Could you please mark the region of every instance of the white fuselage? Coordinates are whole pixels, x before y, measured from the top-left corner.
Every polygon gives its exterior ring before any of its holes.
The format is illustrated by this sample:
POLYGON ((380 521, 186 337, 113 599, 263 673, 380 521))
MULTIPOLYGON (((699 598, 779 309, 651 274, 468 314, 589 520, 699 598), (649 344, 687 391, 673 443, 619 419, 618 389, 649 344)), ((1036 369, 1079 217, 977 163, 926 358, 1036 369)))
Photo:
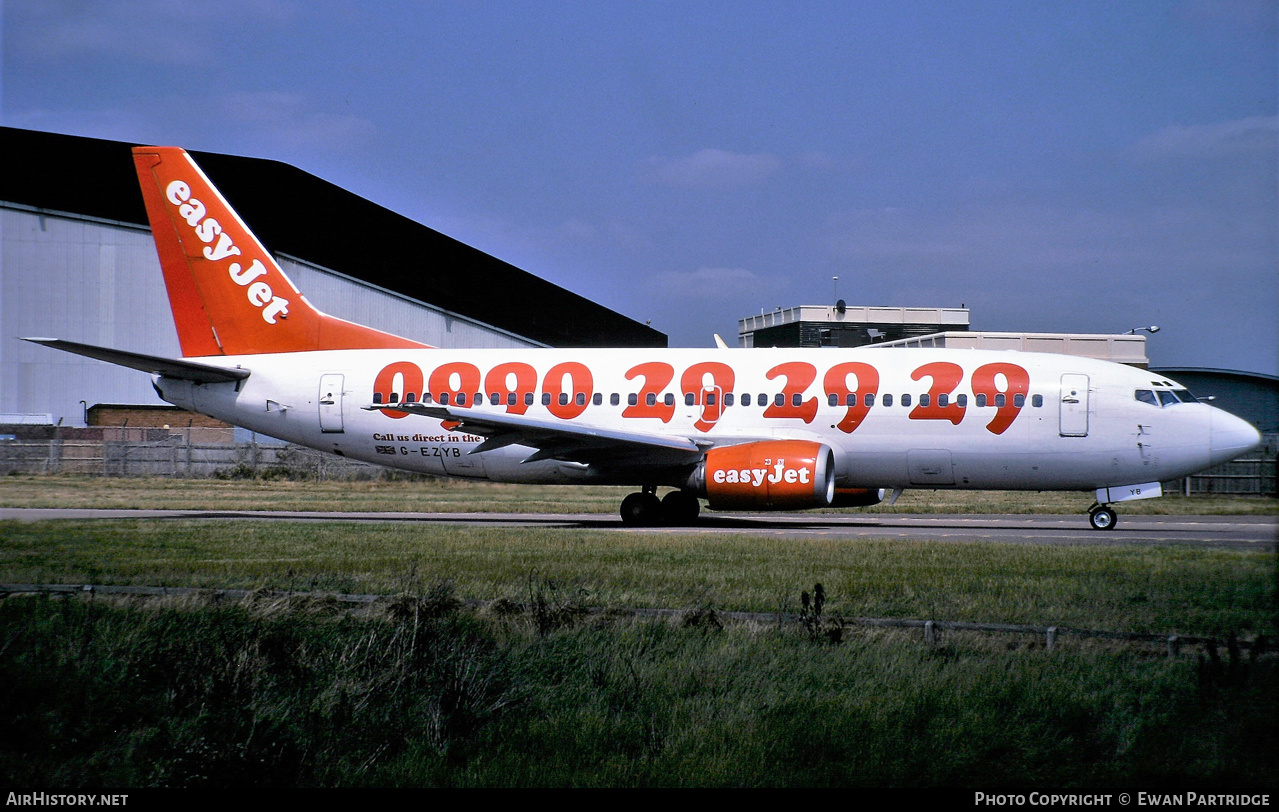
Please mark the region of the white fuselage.
POLYGON ((352 350, 202 358, 201 363, 252 370, 240 383, 197 384, 160 377, 157 386, 167 401, 270 436, 365 461, 417 472, 512 482, 680 485, 683 472, 634 465, 610 468, 546 459, 523 463, 533 450, 517 444, 470 454, 484 438, 452 431, 438 420, 365 407, 410 399, 474 410, 598 428, 693 439, 704 446, 727 446, 756 440, 799 439, 821 442, 833 448, 839 487, 1082 490, 1174 479, 1236 456, 1256 443, 1256 429, 1223 411, 1170 393, 1184 390, 1156 373, 1092 359, 1049 354, 968 350, 864 349, 352 350))

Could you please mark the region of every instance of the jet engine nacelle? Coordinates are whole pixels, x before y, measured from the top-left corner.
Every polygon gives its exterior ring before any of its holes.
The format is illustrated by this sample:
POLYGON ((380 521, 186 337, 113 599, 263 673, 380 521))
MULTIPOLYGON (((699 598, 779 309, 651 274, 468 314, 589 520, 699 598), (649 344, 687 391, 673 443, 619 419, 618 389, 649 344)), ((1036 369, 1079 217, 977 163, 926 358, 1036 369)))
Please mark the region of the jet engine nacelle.
POLYGON ((710 449, 694 473, 690 484, 707 499, 712 509, 746 510, 789 510, 830 506, 835 492, 834 456, 830 447, 816 442, 795 440, 754 442, 710 449))
POLYGON ((835 492, 831 507, 866 507, 876 505, 882 502, 887 495, 887 489, 863 488, 838 488, 835 492))

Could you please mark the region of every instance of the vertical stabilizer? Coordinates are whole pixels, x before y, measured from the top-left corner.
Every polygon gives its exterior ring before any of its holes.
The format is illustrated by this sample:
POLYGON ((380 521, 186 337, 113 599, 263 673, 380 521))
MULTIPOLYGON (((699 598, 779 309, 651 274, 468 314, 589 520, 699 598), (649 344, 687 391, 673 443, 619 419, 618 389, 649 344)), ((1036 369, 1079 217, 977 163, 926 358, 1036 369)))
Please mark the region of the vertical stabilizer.
POLYGON ((183 355, 189 357, 344 349, 393 348, 422 348, 426 345, 324 314, 309 304, 270 255, 183 149, 171 147, 134 147, 134 160, 161 264, 183 355))

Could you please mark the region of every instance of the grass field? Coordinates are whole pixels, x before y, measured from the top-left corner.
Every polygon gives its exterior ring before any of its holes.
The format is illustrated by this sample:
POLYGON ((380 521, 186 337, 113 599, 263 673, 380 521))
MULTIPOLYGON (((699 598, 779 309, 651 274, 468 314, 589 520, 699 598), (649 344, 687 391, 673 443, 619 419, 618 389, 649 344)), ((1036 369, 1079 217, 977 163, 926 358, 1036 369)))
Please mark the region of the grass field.
POLYGON ((621 534, 589 530, 385 524, 130 520, 81 522, 0 523, 0 578, 9 583, 102 583, 393 594, 435 582, 453 583, 459 596, 470 601, 521 600, 531 580, 550 581, 589 604, 609 608, 648 607, 682 609, 704 606, 758 612, 797 611, 800 592, 822 582, 829 596, 829 611, 852 616, 923 618, 1091 627, 1124 631, 1214 634, 1267 630, 1273 618, 1274 560, 1264 552, 1140 547, 1068 547, 989 543, 947 543, 829 538, 797 540, 741 535, 716 536, 621 534))
MULTIPOLYGON (((1279 784, 1279 661, 1273 653, 1216 661, 1192 650, 1171 659, 1155 647, 1066 638, 1050 652, 1035 638, 951 633, 929 646, 915 633, 846 628, 838 643, 796 625, 720 623, 715 610, 798 611, 801 591, 823 583, 828 623, 843 615, 1057 625, 1138 632, 1278 638, 1275 557, 1271 552, 1146 546, 1064 547, 1017 544, 630 534, 571 529, 237 521, 0 522, 0 580, 382 593, 389 602, 355 613, 322 598, 279 600, 265 595, 238 607, 204 601, 6 598, 0 604, 0 780, 14 786, 868 786, 1262 788, 1279 784), (583 607, 688 609, 681 621, 636 620, 625 614, 584 615, 583 607)), ((0 504, 21 505, 404 510, 469 510, 524 494, 526 510, 614 511, 617 492, 593 489, 524 489, 431 482, 338 483, 177 482, 8 477, 0 482, 0 504)), ((1013 494, 1028 512, 1083 511, 1059 495, 1013 494)), ((920 511, 937 512, 955 495, 920 492, 920 511)))

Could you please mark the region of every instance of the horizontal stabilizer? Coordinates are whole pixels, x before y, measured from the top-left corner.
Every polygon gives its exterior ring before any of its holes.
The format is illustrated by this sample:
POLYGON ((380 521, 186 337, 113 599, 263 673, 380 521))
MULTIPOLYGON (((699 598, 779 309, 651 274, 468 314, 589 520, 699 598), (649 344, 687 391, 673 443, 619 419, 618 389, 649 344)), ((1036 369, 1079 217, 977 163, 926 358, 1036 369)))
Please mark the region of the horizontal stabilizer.
POLYGON ((145 372, 169 378, 204 383, 234 382, 249 377, 250 370, 238 367, 226 368, 185 360, 178 360, 50 338, 24 338, 22 340, 145 372))

